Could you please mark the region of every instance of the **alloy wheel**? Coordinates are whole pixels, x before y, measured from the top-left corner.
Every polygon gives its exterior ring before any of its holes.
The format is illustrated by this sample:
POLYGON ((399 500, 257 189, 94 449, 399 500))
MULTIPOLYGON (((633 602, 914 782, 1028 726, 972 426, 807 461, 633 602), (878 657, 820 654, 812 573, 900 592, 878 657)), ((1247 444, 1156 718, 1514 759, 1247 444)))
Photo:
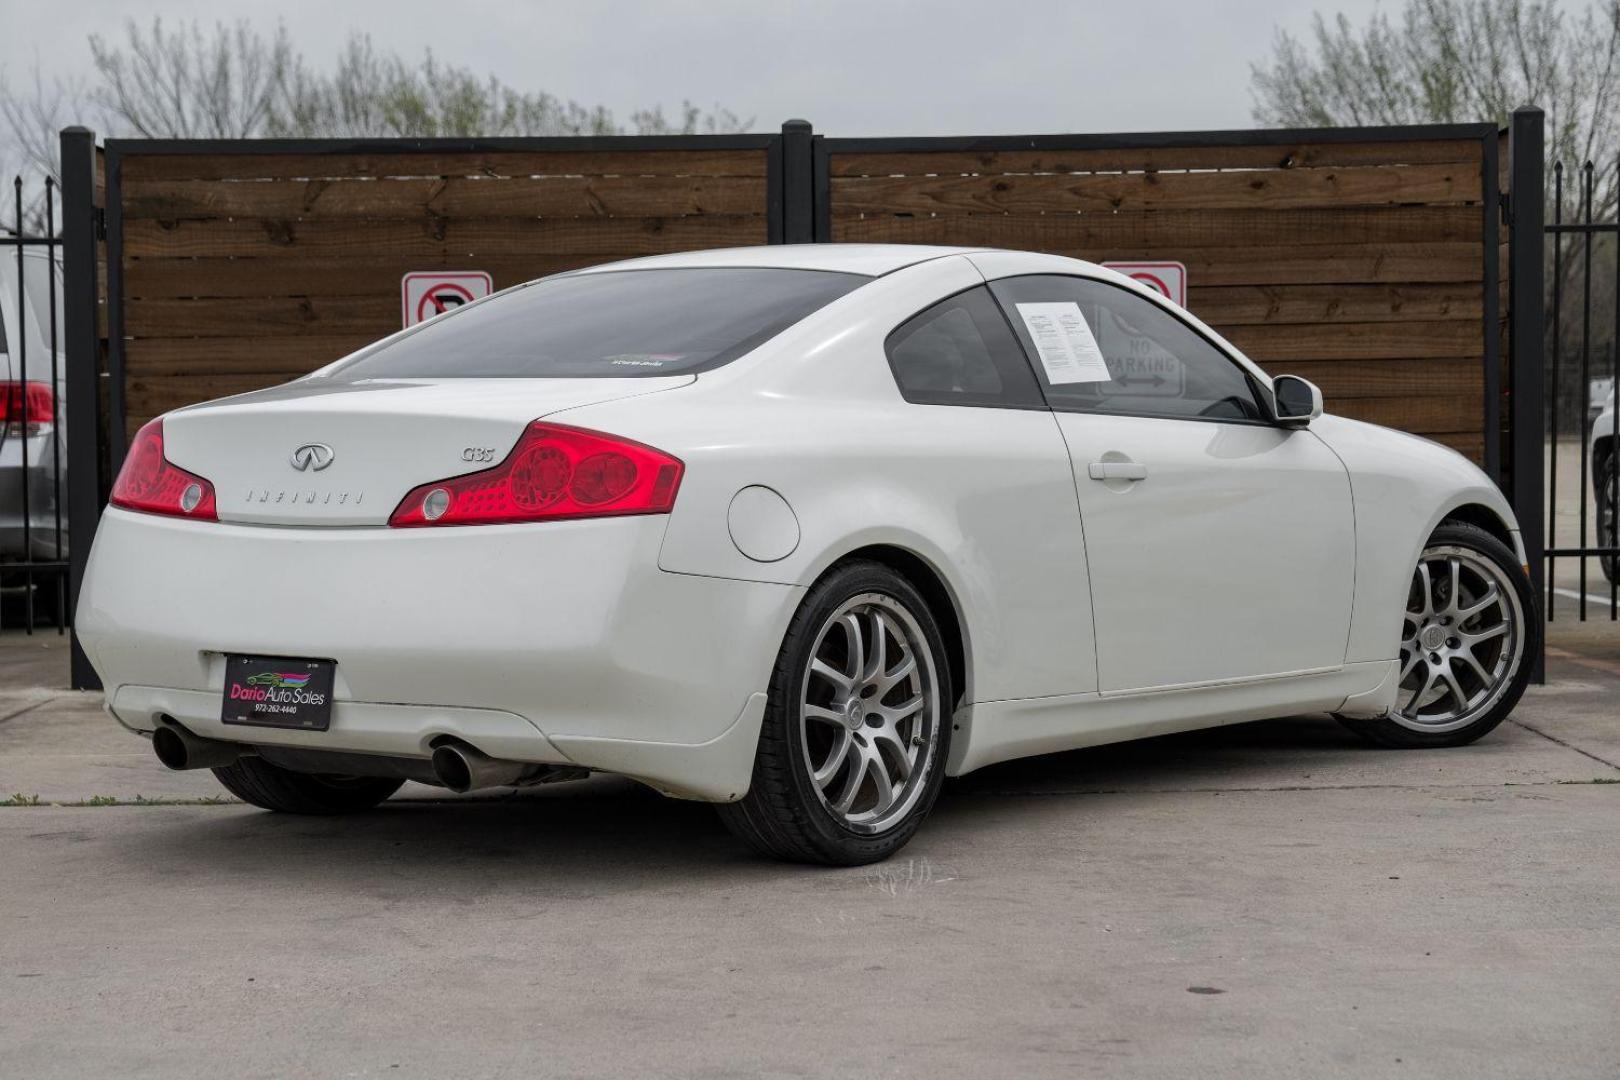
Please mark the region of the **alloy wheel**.
POLYGON ((1438 733, 1465 727, 1491 708, 1511 683, 1524 654, 1524 613, 1517 591, 1502 567, 1478 552, 1454 543, 1427 547, 1415 568, 1404 618, 1400 657, 1400 686, 1394 720, 1413 730, 1438 733))
POLYGON ((919 624, 899 601, 883 593, 862 593, 847 600, 828 616, 818 631, 801 684, 800 717, 804 764, 822 805, 845 827, 862 834, 879 833, 905 818, 923 792, 936 762, 942 711, 934 659, 919 624))

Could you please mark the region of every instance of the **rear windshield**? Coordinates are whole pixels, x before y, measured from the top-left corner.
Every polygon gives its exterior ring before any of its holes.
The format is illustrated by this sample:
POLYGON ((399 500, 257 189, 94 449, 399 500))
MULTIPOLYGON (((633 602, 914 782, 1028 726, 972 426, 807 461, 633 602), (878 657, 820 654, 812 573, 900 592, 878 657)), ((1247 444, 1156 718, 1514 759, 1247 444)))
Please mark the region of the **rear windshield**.
POLYGON ((382 378, 526 378, 630 377, 684 374, 712 369, 743 355, 796 322, 871 279, 861 275, 805 270, 762 268, 689 268, 614 271, 548 278, 432 320, 416 332, 362 353, 329 374, 339 380, 382 378))

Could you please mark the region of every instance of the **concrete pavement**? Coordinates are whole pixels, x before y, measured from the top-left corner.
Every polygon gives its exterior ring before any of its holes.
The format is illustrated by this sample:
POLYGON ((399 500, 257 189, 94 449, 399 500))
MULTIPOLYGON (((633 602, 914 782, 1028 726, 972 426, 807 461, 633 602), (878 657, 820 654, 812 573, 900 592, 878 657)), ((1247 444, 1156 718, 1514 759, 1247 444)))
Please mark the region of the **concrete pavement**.
POLYGON ((666 802, 624 781, 596 780, 495 799, 440 799, 417 787, 372 814, 337 820, 288 819, 221 802, 208 775, 166 773, 86 697, 48 686, 49 650, 0 671, 0 795, 97 805, 0 807, 0 1076, 634 1076, 1615 1077, 1620 1059, 1620 637, 1592 628, 1555 639, 1551 684, 1533 689, 1511 723, 1474 747, 1433 753, 1368 750, 1325 717, 1259 724, 997 766, 949 785, 935 816, 901 857, 880 867, 826 871, 759 862, 742 852, 701 805, 666 802))

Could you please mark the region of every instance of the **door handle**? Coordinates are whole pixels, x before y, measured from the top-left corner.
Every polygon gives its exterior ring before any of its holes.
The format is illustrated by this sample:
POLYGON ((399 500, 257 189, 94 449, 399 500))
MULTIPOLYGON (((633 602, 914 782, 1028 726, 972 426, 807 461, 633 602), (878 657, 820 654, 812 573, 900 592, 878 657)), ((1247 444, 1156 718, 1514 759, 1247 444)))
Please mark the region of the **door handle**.
POLYGON ((1137 481, 1145 479, 1149 473, 1145 464, 1130 462, 1091 462, 1088 467, 1088 473, 1091 479, 1100 481, 1115 480, 1137 481))

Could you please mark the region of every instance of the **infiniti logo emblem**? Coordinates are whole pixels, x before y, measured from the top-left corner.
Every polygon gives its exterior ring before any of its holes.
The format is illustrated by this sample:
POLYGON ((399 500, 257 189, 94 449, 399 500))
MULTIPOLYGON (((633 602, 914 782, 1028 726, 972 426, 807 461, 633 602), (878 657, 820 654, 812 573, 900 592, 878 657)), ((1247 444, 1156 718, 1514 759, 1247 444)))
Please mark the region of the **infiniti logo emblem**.
POLYGON ((290 460, 293 467, 299 471, 321 471, 333 462, 335 455, 333 450, 329 445, 318 443, 303 444, 294 450, 290 460))

